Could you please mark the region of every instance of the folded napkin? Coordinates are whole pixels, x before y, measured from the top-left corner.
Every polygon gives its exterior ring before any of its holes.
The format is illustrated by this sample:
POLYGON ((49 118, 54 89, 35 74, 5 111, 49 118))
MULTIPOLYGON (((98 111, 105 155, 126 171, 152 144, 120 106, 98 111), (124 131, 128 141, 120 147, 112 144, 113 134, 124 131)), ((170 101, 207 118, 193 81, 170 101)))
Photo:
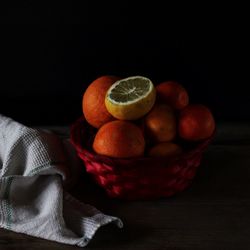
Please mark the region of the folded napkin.
POLYGON ((95 233, 97 229, 103 225, 113 222, 122 228, 122 223, 120 219, 102 213, 92 206, 80 202, 70 195, 63 187, 70 184, 71 174, 70 170, 77 164, 76 160, 69 150, 64 147, 62 142, 56 135, 27 127, 7 117, 0 115, 0 227, 29 235, 62 243, 81 246, 86 246, 95 233))

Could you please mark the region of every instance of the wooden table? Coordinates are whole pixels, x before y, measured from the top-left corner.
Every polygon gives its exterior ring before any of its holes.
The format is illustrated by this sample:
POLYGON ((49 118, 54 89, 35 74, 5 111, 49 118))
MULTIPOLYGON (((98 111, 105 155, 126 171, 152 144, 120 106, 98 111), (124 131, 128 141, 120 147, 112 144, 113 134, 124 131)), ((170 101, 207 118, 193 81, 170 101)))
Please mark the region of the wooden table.
MULTIPOLYGON (((72 194, 82 201, 92 204, 104 212, 120 217, 124 223, 124 229, 119 229, 112 225, 101 228, 86 249, 110 249, 129 250, 140 249, 145 250, 150 249, 154 250, 201 249, 223 249, 227 250, 234 249, 250 249, 250 124, 223 124, 218 127, 217 137, 206 152, 203 159, 197 175, 191 186, 185 191, 175 197, 153 201, 140 201, 128 202, 108 199, 100 188, 95 185, 86 177, 82 177, 80 181, 72 191, 72 194)), ((32 250, 72 249, 81 249, 77 247, 64 245, 0 229, 0 250, 18 249, 32 250)), ((60 132, 66 129, 51 128, 60 132)))

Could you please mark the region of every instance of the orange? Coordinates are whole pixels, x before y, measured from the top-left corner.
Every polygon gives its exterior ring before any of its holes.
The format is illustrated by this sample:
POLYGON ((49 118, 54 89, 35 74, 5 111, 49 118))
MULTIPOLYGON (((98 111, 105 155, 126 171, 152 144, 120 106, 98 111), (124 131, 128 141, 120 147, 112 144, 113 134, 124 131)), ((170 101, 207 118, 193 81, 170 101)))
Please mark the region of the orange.
POLYGON ((179 156, 182 152, 182 150, 180 146, 174 143, 168 142, 162 142, 164 143, 160 143, 154 146, 149 150, 148 155, 154 157, 166 157, 171 158, 179 156))
POLYGON ((157 96, 158 100, 161 102, 163 102, 178 110, 183 108, 188 105, 189 101, 189 97, 187 92, 183 86, 178 83, 174 81, 166 81, 156 86, 157 96))
POLYGON ((176 118, 174 112, 171 107, 165 104, 156 104, 153 108, 145 117, 145 121, 144 123, 146 132, 154 141, 159 142, 165 142, 170 141, 174 139, 176 135, 176 118))
POLYGON ((99 154, 111 157, 120 158, 127 158, 131 157, 142 156, 144 153, 145 145, 145 141, 141 129, 132 123, 127 121, 115 120, 117 121, 112 121, 107 123, 100 128, 97 133, 94 139, 93 146, 94 151, 99 154))
POLYGON ((215 129, 215 122, 213 116, 211 112, 206 106, 197 104, 195 105, 190 105, 183 109, 180 113, 178 131, 179 129, 179 134, 181 138, 192 141, 196 141, 200 140, 205 139, 211 136, 215 129))
POLYGON ((119 79, 118 77, 114 76, 102 76, 93 81, 88 87, 83 95, 82 104, 83 113, 88 123, 94 127, 97 128, 101 127, 104 124, 114 119, 111 114, 107 111, 105 104, 105 99, 106 93, 110 86, 119 79))

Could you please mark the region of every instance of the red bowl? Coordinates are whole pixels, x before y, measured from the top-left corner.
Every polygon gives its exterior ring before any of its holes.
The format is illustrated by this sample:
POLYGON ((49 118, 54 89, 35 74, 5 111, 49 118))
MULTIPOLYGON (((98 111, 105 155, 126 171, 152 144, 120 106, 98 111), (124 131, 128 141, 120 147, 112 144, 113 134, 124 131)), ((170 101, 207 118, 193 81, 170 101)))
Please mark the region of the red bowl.
POLYGON ((148 199, 172 196, 188 187, 195 176, 197 168, 200 164, 203 153, 212 140, 213 136, 201 142, 193 144, 179 157, 173 161, 170 162, 168 158, 162 157, 157 158, 149 157, 141 157, 125 159, 126 158, 114 158, 96 154, 92 149, 92 144, 96 131, 97 130, 89 125, 83 117, 81 117, 71 126, 70 135, 70 139, 77 152, 78 156, 83 160, 86 172, 90 174, 100 186, 104 188, 109 197, 133 200, 140 199, 148 199))

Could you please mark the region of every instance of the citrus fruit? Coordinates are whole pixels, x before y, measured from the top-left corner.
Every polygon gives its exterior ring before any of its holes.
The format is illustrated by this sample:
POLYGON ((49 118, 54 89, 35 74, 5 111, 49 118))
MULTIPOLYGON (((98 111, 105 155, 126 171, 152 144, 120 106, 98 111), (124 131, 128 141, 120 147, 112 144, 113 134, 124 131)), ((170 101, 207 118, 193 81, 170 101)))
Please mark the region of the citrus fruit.
POLYGON ((180 137, 187 140, 196 141, 200 140, 205 139, 211 136, 215 129, 215 122, 213 116, 211 112, 206 106, 198 104, 190 105, 185 108, 180 112, 179 123, 178 129, 180 137))
POLYGON ((149 156, 156 157, 166 157, 171 158, 179 156, 182 152, 182 150, 180 146, 174 143, 168 142, 164 142, 157 144, 150 149, 148 153, 149 156))
POLYGON ((181 109, 188 105, 189 101, 189 97, 187 92, 183 86, 178 83, 174 81, 166 81, 156 86, 157 96, 158 100, 167 104, 168 104, 175 109, 181 109))
POLYGON ((97 128, 101 127, 101 126, 109 121, 114 120, 114 119, 111 115, 107 110, 105 104, 105 96, 107 91, 112 84, 119 79, 118 77, 114 76, 102 76, 93 81, 88 87, 83 95, 82 104, 83 113, 88 123, 94 127, 97 128))
POLYGON ((146 133, 154 140, 152 141, 161 142, 165 142, 170 141, 174 139, 176 135, 176 118, 173 109, 169 106, 165 104, 156 104, 153 108, 145 117, 145 123, 144 121, 146 133))
POLYGON ((141 130, 137 126, 130 122, 126 121, 116 120, 117 121, 112 121, 105 124, 99 129, 94 139, 93 146, 94 151, 99 154, 111 157, 122 158, 126 158, 140 156, 144 154, 145 145, 145 141, 141 130))
POLYGON ((134 76, 119 80, 111 86, 107 92, 105 100, 106 107, 109 113, 116 118, 122 120, 135 120, 143 116, 150 111, 153 106, 155 101, 156 93, 154 86, 150 79, 140 76, 134 76))

